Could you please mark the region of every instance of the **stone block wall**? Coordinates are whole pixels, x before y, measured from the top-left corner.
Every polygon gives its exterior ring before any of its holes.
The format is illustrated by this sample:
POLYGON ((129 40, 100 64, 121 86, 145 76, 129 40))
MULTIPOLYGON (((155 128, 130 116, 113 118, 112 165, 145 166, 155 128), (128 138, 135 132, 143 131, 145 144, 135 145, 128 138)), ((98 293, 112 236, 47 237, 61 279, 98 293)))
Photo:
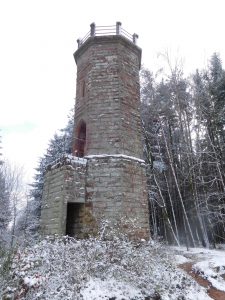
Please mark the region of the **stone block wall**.
MULTIPOLYGON (((142 149, 140 111, 140 96, 139 73, 141 53, 141 49, 121 36, 97 36, 90 39, 74 53, 77 64, 77 85, 75 115, 76 124, 84 120, 86 124, 86 138, 85 155, 108 154, 122 154, 142 158, 142 149)), ((74 138, 76 141, 77 133, 77 128, 75 128, 74 138)))
POLYGON ((128 224, 124 224, 124 232, 139 238, 149 238, 149 225, 148 202, 146 182, 145 165, 142 159, 143 155, 141 122, 140 115, 140 94, 139 73, 141 61, 141 49, 120 34, 105 36, 90 36, 78 49, 74 55, 77 65, 77 80, 75 114, 75 121, 73 151, 74 156, 86 157, 85 159, 73 157, 70 161, 63 160, 50 167, 45 177, 42 208, 42 230, 44 234, 77 234, 83 236, 96 232, 101 221, 105 219, 115 222, 125 219, 128 224))
POLYGON ((49 168, 45 175, 43 192, 42 199, 41 222, 41 232, 43 235, 62 234, 64 235, 66 233, 67 211, 67 203, 85 203, 86 160, 80 159, 80 163, 77 159, 74 163, 74 161, 60 161, 50 167, 49 168))
POLYGON ((97 234, 99 226, 102 221, 106 220, 112 223, 121 222, 122 227, 119 229, 131 237, 149 239, 149 221, 145 167, 144 161, 121 155, 100 155, 98 156, 91 156, 79 160, 87 162, 84 164, 79 164, 77 159, 68 165, 53 165, 47 172, 45 176, 42 202, 41 225, 41 231, 43 235, 60 234, 81 237, 86 237, 93 234, 97 234))
POLYGON ((124 232, 125 232, 138 238, 149 238, 149 221, 145 166, 144 161, 132 159, 128 157, 118 155, 118 157, 112 156, 101 156, 88 159, 87 170, 87 178, 86 189, 87 193, 86 200, 92 204, 93 215, 96 219, 98 223, 102 220, 106 219, 113 222, 123 219, 127 221, 128 227, 124 223, 124 232))

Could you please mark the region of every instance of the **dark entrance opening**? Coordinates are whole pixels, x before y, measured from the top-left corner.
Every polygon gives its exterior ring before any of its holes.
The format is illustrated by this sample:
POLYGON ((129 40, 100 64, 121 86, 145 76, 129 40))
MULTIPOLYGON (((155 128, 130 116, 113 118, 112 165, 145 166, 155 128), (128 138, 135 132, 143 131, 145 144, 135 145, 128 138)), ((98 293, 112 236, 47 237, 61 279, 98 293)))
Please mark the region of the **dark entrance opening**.
POLYGON ((81 232, 82 227, 81 216, 81 210, 84 204, 80 203, 68 203, 67 206, 67 211, 66 230, 66 235, 71 236, 79 235, 81 232))
POLYGON ((84 155, 86 140, 86 123, 82 120, 78 126, 78 128, 75 143, 75 150, 74 152, 75 156, 79 157, 83 157, 84 155))

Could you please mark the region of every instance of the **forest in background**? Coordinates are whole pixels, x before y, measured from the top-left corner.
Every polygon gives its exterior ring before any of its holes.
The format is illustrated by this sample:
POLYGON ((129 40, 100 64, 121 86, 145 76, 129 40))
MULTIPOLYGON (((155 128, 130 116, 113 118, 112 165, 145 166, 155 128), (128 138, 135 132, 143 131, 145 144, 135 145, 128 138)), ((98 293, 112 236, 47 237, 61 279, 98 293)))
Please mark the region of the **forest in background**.
MULTIPOLYGON (((147 165, 151 234, 154 239, 160 239, 172 244, 192 246, 207 246, 225 242, 225 78, 225 73, 219 55, 215 53, 211 56, 207 69, 199 71, 187 78, 183 75, 182 67, 178 65, 171 65, 167 55, 164 56, 170 71, 166 74, 160 73, 154 74, 145 68, 141 69, 141 106, 143 129, 144 154, 147 165)), ((19 212, 17 204, 21 195, 19 191, 19 172, 5 168, 6 163, 1 160, 0 171, 0 240, 12 244, 17 236, 31 238, 36 235, 39 223, 41 199, 44 173, 48 165, 65 154, 71 152, 74 113, 71 110, 66 127, 56 133, 49 143, 47 151, 40 159, 31 191, 26 196, 26 207, 19 212), (8 229, 11 222, 10 231, 8 229)))
POLYGON ((209 245, 224 242, 225 238, 225 75, 219 55, 214 52, 206 70, 196 70, 195 74, 186 79, 183 75, 182 70, 178 65, 171 67, 167 56, 165 57, 170 68, 170 74, 158 82, 153 74, 148 70, 142 70, 141 79, 142 114, 145 142, 145 153, 148 166, 150 217, 153 237, 162 236, 167 242, 192 246, 199 245, 209 247, 209 245))

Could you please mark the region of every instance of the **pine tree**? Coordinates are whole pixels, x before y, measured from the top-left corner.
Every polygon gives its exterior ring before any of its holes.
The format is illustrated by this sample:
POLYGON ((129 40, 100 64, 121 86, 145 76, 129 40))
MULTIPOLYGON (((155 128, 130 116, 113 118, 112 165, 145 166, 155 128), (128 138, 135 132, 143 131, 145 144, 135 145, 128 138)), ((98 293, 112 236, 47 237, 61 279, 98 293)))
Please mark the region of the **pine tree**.
POLYGON ((183 78, 181 71, 176 68, 171 73, 166 80, 152 84, 152 77, 146 76, 144 82, 147 88, 142 88, 141 91, 146 104, 143 116, 144 120, 146 135, 146 149, 149 154, 151 167, 150 174, 151 180, 149 184, 150 190, 150 198, 159 200, 150 203, 152 207, 151 219, 155 218, 153 224, 157 229, 159 234, 164 236, 169 242, 173 241, 179 244, 181 240, 185 241, 187 234, 193 245, 195 244, 196 235, 193 233, 196 226, 203 236, 204 234, 201 217, 197 209, 198 205, 198 197, 196 192, 195 175, 194 169, 195 161, 192 142, 191 132, 191 127, 193 110, 191 94, 188 92, 189 88, 188 81, 183 78), (154 92, 150 91, 150 86, 154 86, 154 92), (158 207, 154 204, 161 202, 158 207), (147 83, 150 77, 151 82, 147 83))
POLYGON ((225 224, 224 208, 225 206, 225 166, 224 162, 225 156, 225 119, 224 115, 225 105, 225 73, 222 67, 222 63, 218 54, 214 53, 210 60, 208 69, 201 72, 197 71, 193 78, 193 95, 196 112, 196 124, 195 128, 196 132, 196 139, 197 159, 199 167, 198 172, 198 180, 199 194, 201 198, 200 206, 203 214, 205 214, 206 224, 212 240, 216 241, 220 241, 225 238, 224 234, 225 224))
MULTIPOLYGON (((36 173, 34 178, 34 182, 31 186, 31 195, 32 201, 30 201, 28 209, 31 216, 35 216, 36 220, 40 218, 41 208, 41 201, 43 189, 44 181, 44 175, 46 171, 48 165, 49 165, 58 159, 66 154, 70 154, 72 151, 72 140, 74 119, 74 115, 72 109, 68 117, 68 122, 65 128, 61 129, 58 133, 55 133, 53 137, 49 142, 49 144, 46 153, 40 158, 38 166, 36 169, 36 173)), ((31 219, 28 225, 31 231, 35 233, 38 229, 38 221, 34 224, 31 219)))

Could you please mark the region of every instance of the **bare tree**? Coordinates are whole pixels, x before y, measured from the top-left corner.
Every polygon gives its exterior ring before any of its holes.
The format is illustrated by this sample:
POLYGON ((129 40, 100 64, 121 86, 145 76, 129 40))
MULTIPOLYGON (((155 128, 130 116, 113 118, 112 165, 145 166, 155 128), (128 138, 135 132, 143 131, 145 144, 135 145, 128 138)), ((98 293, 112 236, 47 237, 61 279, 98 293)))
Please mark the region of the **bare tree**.
POLYGON ((0 192, 1 197, 0 198, 0 218, 1 222, 0 231, 0 240, 11 246, 13 246, 15 238, 16 222, 18 216, 18 212, 21 204, 21 202, 24 196, 23 189, 23 185, 22 181, 23 173, 22 169, 15 166, 10 165, 8 162, 4 162, 1 166, 0 171, 0 182, 1 188, 0 192))

